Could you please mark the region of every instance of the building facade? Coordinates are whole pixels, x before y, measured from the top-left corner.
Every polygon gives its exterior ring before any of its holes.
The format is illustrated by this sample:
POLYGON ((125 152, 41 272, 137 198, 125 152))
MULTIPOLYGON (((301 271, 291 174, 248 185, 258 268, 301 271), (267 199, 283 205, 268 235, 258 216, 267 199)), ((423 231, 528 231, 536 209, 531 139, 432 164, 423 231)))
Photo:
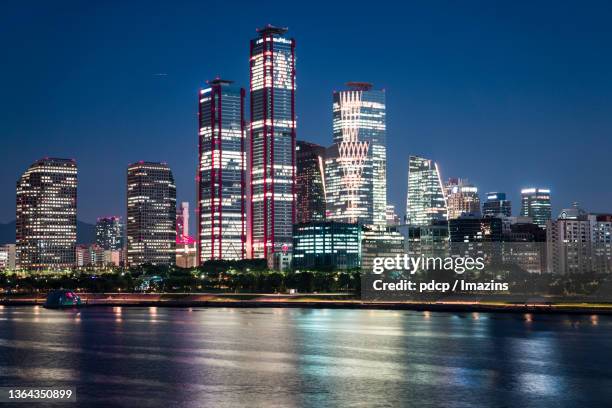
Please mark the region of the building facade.
POLYGON ((389 227, 395 227, 400 225, 400 218, 397 214, 395 210, 395 206, 393 205, 389 205, 389 203, 386 207, 386 226, 389 227))
POLYGON ((215 259, 244 259, 246 255, 246 158, 245 153, 246 133, 244 115, 244 107, 245 89, 232 86, 231 81, 216 79, 208 82, 209 87, 200 91, 199 108, 199 161, 198 184, 198 225, 199 257, 200 263, 215 259))
POLYGON ((546 241, 546 230, 533 223, 529 217, 510 217, 500 216, 503 224, 503 261, 507 264, 513 264, 519 267, 523 270, 529 273, 541 274, 547 272, 546 241))
POLYGON ((119 251, 123 250, 124 246, 124 226, 121 217, 117 216, 109 216, 107 217, 98 217, 96 224, 96 244, 106 250, 119 251))
POLYGON ((0 246, 0 270, 11 270, 9 271, 15 270, 16 266, 16 248, 15 244, 5 244, 0 246))
POLYGON ((511 201, 506 199, 506 194, 501 192, 490 192, 486 194, 486 200, 483 204, 483 216, 487 217, 488 216, 493 217, 501 215, 508 217, 511 217, 512 213, 511 206, 511 201))
POLYGON ((75 263, 77 196, 77 166, 75 160, 54 158, 44 158, 34 163, 25 171, 17 182, 16 201, 16 260, 18 268, 28 270, 53 269, 64 269, 73 267, 75 263))
POLYGON ((589 214, 575 204, 572 208, 564 209, 555 220, 549 220, 546 230, 547 240, 548 272, 558 274, 608 273, 612 272, 612 215, 605 215, 589 214))
POLYGON ((440 256, 444 257, 448 251, 449 234, 448 221, 443 220, 435 221, 428 225, 401 225, 396 229, 403 235, 405 242, 405 252, 414 257, 418 257, 422 255, 431 257, 436 256, 440 256))
POLYGON ((432 160, 417 156, 410 156, 409 161, 408 184, 406 207, 406 224, 416 226, 423 226, 430 225, 435 222, 448 220, 448 214, 447 203, 441 179, 441 175, 438 165, 432 160))
POLYGON ((129 165, 127 172, 127 262, 130 267, 144 264, 163 265, 174 264, 175 260, 176 234, 176 188, 172 171, 165 163, 147 162, 142 161, 129 165))
POLYGON ((349 82, 347 90, 333 92, 333 128, 334 144, 326 150, 326 177, 327 217, 335 221, 377 226, 383 229, 386 225, 386 107, 384 90, 375 90, 370 83, 349 82))
POLYGON ((268 25, 258 30, 258 38, 251 40, 250 51, 250 174, 250 229, 251 256, 255 258, 267 258, 275 252, 286 252, 291 250, 292 242, 292 227, 296 218, 295 209, 295 146, 296 142, 295 95, 295 40, 286 38, 287 29, 268 25))
POLYGON ((478 216, 468 215, 464 215, 448 221, 449 233, 449 238, 450 242, 458 243, 487 242, 502 242, 503 234, 503 226, 501 218, 488 217, 482 218, 478 216))
POLYGON ((109 255, 113 252, 121 253, 118 251, 112 251, 106 250, 98 244, 92 244, 88 245, 84 244, 79 244, 76 248, 76 266, 79 268, 85 268, 98 269, 108 265, 106 264, 112 264, 112 256, 111 258, 111 262, 109 262, 109 255))
POLYGON ((445 186, 448 210, 448 219, 454 219, 464 215, 470 215, 480 216, 480 200, 477 187, 469 183, 466 179, 456 178, 450 178, 445 186))
POLYGON ((543 228, 546 228, 547 223, 551 218, 551 198, 550 189, 542 188, 527 188, 521 190, 521 216, 530 217, 536 225, 538 225, 543 228))
POLYGON ((294 238, 293 265, 294 269, 339 269, 346 270, 359 268, 361 256, 361 227, 357 224, 350 224, 331 221, 318 221, 307 223, 299 223, 294 226, 294 238))
POLYGON ((296 201, 297 223, 306 223, 325 220, 325 216, 326 205, 325 201, 326 195, 325 176, 324 171, 325 147, 313 143, 302 141, 296 141, 296 201))
POLYGON ((367 228, 362 232, 361 248, 361 270, 370 274, 373 270, 374 262, 374 258, 394 258, 399 255, 402 256, 405 254, 405 245, 404 236, 398 232, 394 228, 376 229, 378 228, 371 229, 367 228))

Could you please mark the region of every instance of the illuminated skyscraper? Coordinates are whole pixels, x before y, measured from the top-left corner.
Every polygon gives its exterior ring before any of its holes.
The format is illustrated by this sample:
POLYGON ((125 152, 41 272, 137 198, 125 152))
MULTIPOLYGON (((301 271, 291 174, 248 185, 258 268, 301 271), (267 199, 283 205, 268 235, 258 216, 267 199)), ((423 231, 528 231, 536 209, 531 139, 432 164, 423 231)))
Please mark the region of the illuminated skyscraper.
POLYGON ((326 181, 327 215, 329 219, 344 222, 378 226, 384 229, 386 221, 386 111, 384 90, 373 90, 371 84, 353 82, 347 84, 348 90, 333 92, 333 127, 334 143, 326 152, 326 181))
POLYGON ((303 141, 297 141, 296 150, 296 199, 297 223, 307 223, 317 221, 321 221, 325 219, 325 192, 324 169, 324 162, 325 148, 316 144, 303 141))
POLYGON ((77 196, 77 166, 74 160, 54 158, 45 158, 39 160, 30 166, 22 175, 17 183, 16 198, 16 235, 17 267, 21 269, 33 270, 38 269, 60 269, 73 267, 75 263, 77 196))
POLYGON ((487 217, 488 216, 495 217, 493 216, 503 215, 507 217, 511 217, 511 202, 506 199, 506 194, 498 192, 491 192, 486 194, 487 200, 483 204, 483 216, 487 217))
POLYGON ((480 216, 480 201, 477 188, 465 179, 457 178, 450 178, 445 186, 446 190, 446 194, 448 211, 448 219, 456 219, 463 215, 469 215, 480 216))
POLYGON ((533 223, 543 228, 546 228, 547 221, 551 219, 551 202, 550 189, 538 188, 527 188, 521 190, 521 216, 532 217, 533 223))
POLYGON ((432 160, 417 156, 409 156, 408 186, 406 210, 406 224, 417 226, 426 226, 438 221, 444 221, 448 219, 447 204, 441 180, 441 176, 437 163, 433 162, 432 160))
POLYGON ((251 41, 250 52, 250 107, 251 111, 250 136, 250 156, 251 160, 250 179, 251 204, 250 229, 253 258, 267 258, 276 251, 289 252, 292 246, 292 227, 296 217, 294 204, 295 198, 295 143, 296 131, 295 108, 295 40, 286 38, 287 29, 269 26, 257 30, 259 37, 251 41))
POLYGON ((198 192, 199 199, 198 210, 198 224, 199 258, 201 262, 213 259, 243 259, 246 255, 246 172, 244 104, 245 90, 231 85, 231 81, 216 79, 209 82, 209 87, 200 91, 199 108, 199 159, 198 192))
POLYGON ((145 264, 161 265, 174 264, 175 260, 176 222, 176 188, 172 172, 166 164, 140 161, 129 165, 127 172, 127 261, 130 266, 145 264))
POLYGON ((97 219, 96 228, 96 244, 106 250, 119 251, 123 249, 124 242, 123 235, 124 237, 123 230, 124 227, 120 216, 111 216, 109 217, 101 217, 97 219))

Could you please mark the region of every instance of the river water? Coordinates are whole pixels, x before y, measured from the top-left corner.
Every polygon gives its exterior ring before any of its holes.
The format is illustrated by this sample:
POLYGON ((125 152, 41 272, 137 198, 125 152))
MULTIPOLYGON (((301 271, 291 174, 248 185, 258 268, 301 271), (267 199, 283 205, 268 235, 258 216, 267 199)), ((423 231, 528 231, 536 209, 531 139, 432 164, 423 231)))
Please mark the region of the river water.
POLYGON ((612 406, 612 318, 601 316, 447 313, 396 311, 260 308, 256 309, 208 308, 179 309, 175 308, 92 307, 79 310, 48 310, 38 307, 0 307, 0 386, 38 386, 75 387, 79 406, 186 407, 255 407, 404 406, 427 407, 579 407, 612 406))

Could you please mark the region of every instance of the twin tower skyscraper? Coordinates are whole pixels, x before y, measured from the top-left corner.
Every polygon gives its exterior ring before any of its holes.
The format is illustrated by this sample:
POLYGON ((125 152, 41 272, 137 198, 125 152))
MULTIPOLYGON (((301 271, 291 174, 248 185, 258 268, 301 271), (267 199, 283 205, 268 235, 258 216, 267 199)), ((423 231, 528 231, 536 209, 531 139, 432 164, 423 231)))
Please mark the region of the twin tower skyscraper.
POLYGON ((296 135, 295 102, 295 40, 285 38, 286 29, 270 26, 258 30, 259 36, 250 43, 250 123, 245 122, 245 90, 231 85, 230 81, 218 79, 209 82, 209 88, 200 91, 199 110, 199 138, 198 203, 198 233, 200 262, 211 259, 268 258, 272 253, 289 250, 292 242, 292 228, 295 217, 295 149, 296 135))
MULTIPOLYGON (((296 89, 295 40, 286 37, 287 29, 269 25, 257 30, 258 37, 250 41, 250 98, 249 103, 250 123, 245 120, 245 90, 224 79, 218 78, 208 82, 208 88, 199 91, 199 162, 197 179, 199 262, 214 259, 270 258, 273 254, 291 251, 293 225, 296 221, 296 125, 295 93, 296 89)), ((328 218, 337 221, 385 226, 386 192, 385 106, 384 91, 374 91, 368 83, 349 83, 349 90, 334 93, 333 111, 334 119, 334 144, 327 149, 323 179, 328 218)))

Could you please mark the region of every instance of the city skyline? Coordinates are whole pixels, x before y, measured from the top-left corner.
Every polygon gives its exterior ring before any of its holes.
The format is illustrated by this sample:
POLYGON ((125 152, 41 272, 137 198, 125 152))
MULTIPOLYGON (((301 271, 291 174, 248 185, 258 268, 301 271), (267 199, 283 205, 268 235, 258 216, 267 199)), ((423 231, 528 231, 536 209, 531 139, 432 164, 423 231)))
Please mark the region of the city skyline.
MULTIPOLYGON (((502 111, 508 116, 496 124, 483 117, 484 105, 459 120, 491 127, 494 131, 442 130, 442 122, 455 123, 466 106, 455 98, 443 102, 440 92, 445 84, 465 97, 468 88, 454 89, 462 81, 476 81, 460 70, 440 75, 438 61, 456 53, 449 47, 439 47, 436 54, 415 63, 434 69, 435 73, 427 75, 423 69, 415 75, 434 91, 430 97, 419 99, 424 89, 398 81, 397 72, 365 61, 319 72, 314 66, 318 58, 336 58, 354 62, 349 51, 376 49, 373 41, 360 38, 361 42, 345 41, 346 51, 335 57, 325 50, 313 47, 321 38, 321 32, 306 29, 305 18, 271 13, 240 18, 250 22, 223 41, 226 48, 214 50, 217 63, 193 64, 181 59, 167 68, 157 60, 154 68, 140 74, 147 77, 121 83, 145 67, 131 64, 127 75, 115 84, 109 83, 109 93, 100 90, 98 82, 90 82, 90 89, 82 96, 91 95, 91 110, 80 111, 63 96, 53 96, 50 111, 30 122, 19 112, 34 111, 35 101, 11 97, 17 89, 7 85, 11 106, 5 106, 1 123, 9 141, 2 153, 5 167, 0 183, 1 189, 11 191, 18 177, 32 161, 45 156, 74 157, 79 164, 79 219, 93 223, 98 216, 109 213, 124 216, 123 170, 128 163, 139 160, 166 161, 176 174, 179 200, 195 203, 195 164, 197 160, 197 130, 193 119, 194 111, 193 96, 204 80, 218 73, 235 78, 237 86, 248 87, 248 39, 254 37, 255 28, 267 22, 288 26, 299 44, 297 86, 298 138, 328 146, 332 138, 330 97, 349 80, 369 80, 386 89, 388 116, 388 202, 403 214, 408 156, 412 154, 428 157, 439 163, 442 177, 468 177, 481 191, 506 191, 511 202, 520 203, 520 189, 532 186, 550 186, 553 197, 553 216, 574 201, 593 212, 608 212, 612 198, 610 189, 595 189, 593 185, 605 185, 605 152, 610 141, 603 138, 609 131, 608 113, 600 101, 610 89, 608 77, 600 75, 585 83, 584 74, 593 70, 599 38, 586 50, 570 49, 570 54, 589 57, 590 64, 573 63, 582 75, 583 83, 566 82, 554 93, 554 84, 561 85, 562 73, 542 85, 521 88, 524 95, 500 92, 497 86, 483 92, 489 82, 508 76, 513 84, 527 85, 519 79, 539 78, 541 68, 563 56, 554 53, 550 60, 526 65, 528 58, 517 59, 523 77, 504 71, 484 76, 480 96, 489 101, 495 95, 509 98, 503 103, 492 103, 490 107, 496 119, 502 111), (600 143, 588 165, 575 168, 564 163, 573 153, 574 140, 600 143), (551 92, 546 103, 539 99, 526 110, 503 110, 510 98, 516 103, 526 102, 532 92, 541 98, 545 89, 551 92), (481 153, 494 151, 478 142, 494 137, 508 140, 497 153, 508 159, 505 163, 481 153), (129 108, 117 100, 122 95, 117 86, 125 87, 134 106, 153 96, 160 101, 143 103, 154 110, 145 114, 136 106, 129 108), (521 124, 524 113, 528 117, 542 108, 550 131, 538 134, 546 121, 526 121, 526 125, 521 124), (161 143, 161 137, 168 135, 176 147, 161 143), (48 131, 42 141, 38 129, 43 123, 48 131), (571 112, 569 127, 560 105, 571 112), (190 71, 183 80, 176 77, 182 69, 190 71), (589 104, 576 98, 587 91, 589 104), (518 129, 522 129, 512 141, 507 138, 518 129), (111 121, 99 121, 107 112, 111 121), (429 107, 427 113, 420 109, 423 104, 429 107), (444 120, 431 116, 438 113, 444 120), (590 183, 581 182, 587 176, 590 183)), ((75 74, 39 89, 47 95, 50 89, 72 95, 72 88, 86 79, 75 74)), ((53 22, 65 19, 71 21, 77 13, 110 12, 106 10, 80 10, 51 15, 41 29, 53 30, 53 22)), ((14 220, 14 200, 8 195, 0 203, 0 223, 14 220)), ((328 28, 336 42, 349 39, 355 30, 343 31, 341 26, 328 28)), ((515 21, 519 8, 507 11, 508 26, 513 34, 522 26, 515 21)), ((43 61, 54 71, 73 61, 64 52, 58 62, 43 61)), ((590 39, 592 32, 577 33, 567 30, 559 33, 561 39, 577 38, 590 39)), ((25 94, 41 80, 34 78, 28 84, 21 74, 15 77, 25 94)), ((78 72, 102 73, 90 67, 91 61, 77 61, 78 72)), ((541 41, 557 42, 528 25, 527 31, 541 41)), ((471 69, 490 66, 477 57, 475 61, 465 61, 471 69)), ((569 19, 570 9, 553 10, 562 19, 569 19)), ((474 17, 483 20, 493 17, 486 8, 474 17)), ((379 51, 383 59, 393 58, 392 49, 386 48, 379 51)), ((494 41, 502 41, 506 35, 493 29, 494 41)), ((25 36, 23 50, 37 48, 25 36)), ((93 25, 98 35, 112 29, 93 25)), ((383 26, 385 35, 395 34, 394 27, 383 26)), ((416 12, 432 17, 432 11, 425 8, 416 12)), ((462 32, 459 45, 467 46, 466 35, 462 32)), ((411 42, 409 49, 419 53, 418 44, 411 42)), ((585 15, 581 11, 576 18, 580 24, 585 15)), ((2 69, 14 75, 10 64, 2 69)), ((534 10, 533 20, 544 10, 534 10)), ((17 27, 9 24, 7 29, 19 32, 17 27)), ((160 55, 169 52, 168 47, 162 47, 160 55)), ((103 82, 118 78, 102 76, 103 82)), ((609 60, 598 65, 605 70, 609 60)), ((461 13, 463 22, 469 17, 461 13)))

